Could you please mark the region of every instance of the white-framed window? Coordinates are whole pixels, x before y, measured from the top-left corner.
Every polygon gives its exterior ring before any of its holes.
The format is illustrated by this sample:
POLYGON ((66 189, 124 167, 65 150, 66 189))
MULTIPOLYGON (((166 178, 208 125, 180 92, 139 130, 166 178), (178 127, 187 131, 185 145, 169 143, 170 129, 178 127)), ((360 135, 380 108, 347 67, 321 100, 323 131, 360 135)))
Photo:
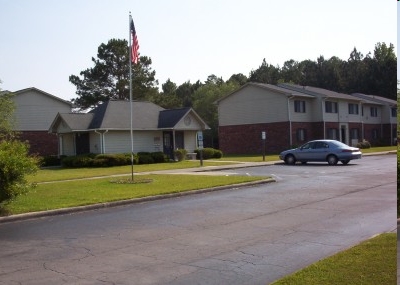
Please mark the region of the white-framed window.
POLYGON ((357 128, 352 128, 350 131, 351 140, 352 139, 359 139, 359 129, 357 128))
POLYGON ((378 117, 378 108, 376 107, 370 107, 370 116, 373 117, 378 117))
POLYGON ((328 113, 337 113, 338 111, 338 103, 336 102, 329 101, 325 101, 325 112, 328 113))
POLYGON ((377 129, 372 129, 372 138, 373 140, 377 140, 379 137, 379 130, 377 129))
POLYGON ((339 133, 337 128, 331 128, 327 129, 327 139, 339 140, 337 139, 339 139, 339 135, 338 135, 339 133))
POLYGON ((294 111, 298 113, 305 113, 306 111, 306 102, 301 100, 295 100, 294 103, 294 111))
POLYGON ((301 142, 306 141, 306 129, 301 128, 303 129, 297 129, 297 141, 301 142))
POLYGON ((359 113, 358 104, 350 103, 348 105, 348 110, 349 114, 351 114, 358 115, 359 113))

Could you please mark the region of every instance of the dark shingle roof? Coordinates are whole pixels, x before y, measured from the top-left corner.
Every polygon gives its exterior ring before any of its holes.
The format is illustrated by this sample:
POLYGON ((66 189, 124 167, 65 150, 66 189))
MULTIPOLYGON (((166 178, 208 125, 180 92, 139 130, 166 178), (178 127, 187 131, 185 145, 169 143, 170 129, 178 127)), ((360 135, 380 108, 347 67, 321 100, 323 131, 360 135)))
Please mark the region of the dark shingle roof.
MULTIPOLYGON (((117 100, 110 100, 100 105, 90 112, 94 116, 91 125, 90 123, 89 129, 118 129, 125 130, 130 128, 131 105, 129 101, 117 100)), ((132 115, 133 129, 157 129, 158 123, 159 113, 165 109, 153 103, 149 102, 133 101, 132 104, 132 115)))
POLYGON ((187 107, 188 108, 175 109, 165 110, 161 111, 159 116, 158 123, 158 128, 172 128, 189 112, 191 108, 187 107))

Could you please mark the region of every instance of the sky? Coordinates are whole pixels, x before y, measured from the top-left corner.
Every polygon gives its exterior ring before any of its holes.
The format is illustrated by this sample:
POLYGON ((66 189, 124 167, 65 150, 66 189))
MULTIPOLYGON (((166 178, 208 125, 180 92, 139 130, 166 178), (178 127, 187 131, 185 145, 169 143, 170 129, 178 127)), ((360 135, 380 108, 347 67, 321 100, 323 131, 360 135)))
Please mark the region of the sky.
POLYGON ((281 1, 273 0, 112 0, 0 0, 0 89, 14 91, 34 87, 66 100, 76 98, 76 88, 69 80, 69 75, 79 75, 81 71, 93 67, 92 57, 97 58, 97 48, 111 39, 129 39, 129 11, 132 15, 140 47, 139 53, 152 59, 152 69, 156 71, 156 78, 159 82, 159 87, 169 79, 178 86, 187 81, 194 83, 198 80, 204 82, 211 73, 227 81, 232 74, 241 73, 247 76, 261 65, 264 58, 269 65, 283 66, 284 62, 292 59, 300 62, 309 59, 315 61, 321 55, 326 59, 336 56, 346 61, 354 47, 364 55, 373 53, 376 43, 394 44, 397 56, 398 52, 396 28, 398 24, 397 15, 399 7, 395 0, 341 0, 331 1, 309 0, 292 0, 281 1))

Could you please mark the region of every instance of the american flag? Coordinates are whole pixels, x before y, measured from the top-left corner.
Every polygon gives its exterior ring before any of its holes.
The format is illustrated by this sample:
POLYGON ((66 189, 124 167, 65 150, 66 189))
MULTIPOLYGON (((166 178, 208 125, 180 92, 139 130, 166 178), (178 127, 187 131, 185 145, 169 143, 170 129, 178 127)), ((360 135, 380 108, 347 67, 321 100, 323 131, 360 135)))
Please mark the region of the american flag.
POLYGON ((138 62, 139 57, 138 53, 139 45, 138 41, 134 24, 133 19, 131 19, 130 26, 131 37, 132 41, 131 46, 131 56, 132 63, 137 64, 138 62))

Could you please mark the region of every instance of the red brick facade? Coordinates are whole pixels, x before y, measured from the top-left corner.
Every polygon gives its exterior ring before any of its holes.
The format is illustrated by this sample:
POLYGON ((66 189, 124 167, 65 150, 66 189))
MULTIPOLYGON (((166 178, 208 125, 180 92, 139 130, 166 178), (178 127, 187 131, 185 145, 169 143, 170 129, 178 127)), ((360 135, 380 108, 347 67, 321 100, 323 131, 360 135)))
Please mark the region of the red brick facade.
POLYGON ((20 134, 20 141, 28 141, 30 148, 30 154, 37 154, 41 156, 58 155, 58 140, 56 134, 51 134, 46 131, 21 131, 20 134))
POLYGON ((275 154, 290 147, 299 146, 310 140, 326 138, 347 141, 351 144, 353 138, 359 142, 365 139, 373 145, 389 145, 394 143, 390 141, 390 134, 396 137, 396 126, 387 124, 383 125, 370 125, 358 123, 346 123, 346 129, 342 129, 341 123, 335 122, 325 122, 325 129, 323 122, 292 122, 291 126, 292 132, 292 142, 290 142, 290 126, 289 122, 281 122, 277 123, 251 124, 245 125, 219 126, 219 148, 225 154, 263 154, 263 143, 261 133, 266 131, 266 153, 275 154), (364 138, 363 135, 363 128, 364 130, 364 138))

